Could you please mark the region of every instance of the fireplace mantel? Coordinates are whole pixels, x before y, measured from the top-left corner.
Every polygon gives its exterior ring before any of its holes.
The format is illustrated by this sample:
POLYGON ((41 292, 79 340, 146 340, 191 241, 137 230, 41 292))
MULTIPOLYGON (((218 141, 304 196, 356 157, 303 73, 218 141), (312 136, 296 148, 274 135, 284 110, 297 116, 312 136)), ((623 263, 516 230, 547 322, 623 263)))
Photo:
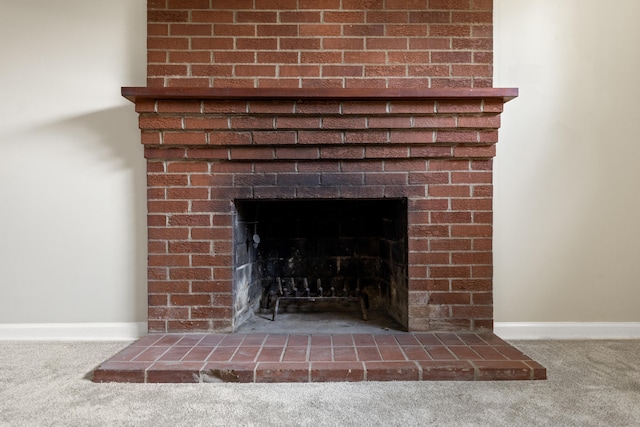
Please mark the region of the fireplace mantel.
POLYGON ((139 100, 149 99, 164 100, 189 100, 242 99, 301 100, 305 99, 314 100, 356 100, 360 101, 391 100, 453 100, 486 99, 501 100, 504 104, 518 96, 518 88, 463 88, 413 89, 319 88, 203 88, 181 87, 122 87, 122 96, 135 103, 139 100))

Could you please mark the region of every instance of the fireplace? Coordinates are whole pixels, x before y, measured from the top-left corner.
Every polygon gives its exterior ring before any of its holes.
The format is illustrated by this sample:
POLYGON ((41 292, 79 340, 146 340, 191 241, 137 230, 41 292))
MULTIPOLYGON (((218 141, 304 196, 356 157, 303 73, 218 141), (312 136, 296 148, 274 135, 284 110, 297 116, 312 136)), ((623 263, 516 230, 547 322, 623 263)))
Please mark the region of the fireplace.
POLYGON ((153 332, 205 331, 232 332, 257 310, 271 310, 278 295, 312 292, 318 296, 318 278, 322 288, 344 296, 366 297, 373 308, 384 310, 407 331, 491 331, 492 323, 492 162, 503 103, 517 95, 516 89, 426 89, 422 90, 123 88, 124 95, 136 103, 148 165, 149 253, 149 330, 153 332))
POLYGON ((492 165, 504 103, 517 96, 517 89, 492 88, 492 0, 277 0, 148 0, 147 87, 123 88, 122 94, 136 105, 147 164, 148 250, 148 334, 101 365, 94 373, 94 381, 161 382, 218 382, 544 379, 547 370, 493 334, 492 165), (290 314, 300 323, 318 310, 337 317, 343 309, 358 320, 382 312, 396 329, 251 332, 241 330, 256 317, 275 325, 290 314))

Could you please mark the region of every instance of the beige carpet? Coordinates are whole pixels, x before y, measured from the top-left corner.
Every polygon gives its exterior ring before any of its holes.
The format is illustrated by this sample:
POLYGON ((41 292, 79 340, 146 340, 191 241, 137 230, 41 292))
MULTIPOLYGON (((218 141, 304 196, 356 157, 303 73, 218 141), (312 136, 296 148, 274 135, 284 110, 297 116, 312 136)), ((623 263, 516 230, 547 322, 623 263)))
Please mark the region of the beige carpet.
POLYGON ((564 426, 640 426, 640 340, 625 341, 555 341, 513 342, 514 345, 547 367, 549 379, 544 381, 486 382, 404 382, 301 384, 95 384, 85 378, 93 368, 129 343, 38 343, 0 342, 0 426, 191 426, 206 425, 235 426, 422 426, 427 425, 450 426, 518 426, 541 425, 564 426))

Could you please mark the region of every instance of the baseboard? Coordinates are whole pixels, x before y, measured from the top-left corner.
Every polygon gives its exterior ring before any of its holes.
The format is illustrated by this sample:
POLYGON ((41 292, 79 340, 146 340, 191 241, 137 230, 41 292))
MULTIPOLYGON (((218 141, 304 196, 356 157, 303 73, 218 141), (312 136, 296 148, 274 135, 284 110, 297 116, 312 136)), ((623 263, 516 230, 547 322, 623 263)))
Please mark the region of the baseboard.
POLYGON ((640 322, 494 322, 494 333, 504 339, 511 340, 568 339, 640 339, 640 322))
POLYGON ((0 324, 0 341, 6 341, 10 340, 15 341, 131 341, 145 335, 147 331, 147 326, 146 322, 124 322, 122 323, 54 323, 32 324, 0 324))
MULTIPOLYGON (((55 323, 33 324, 0 324, 0 341, 132 341, 147 334, 147 322, 123 322, 121 323, 55 323)), ((494 322, 494 332, 500 337, 507 340, 573 339, 640 339, 640 322, 494 322)))

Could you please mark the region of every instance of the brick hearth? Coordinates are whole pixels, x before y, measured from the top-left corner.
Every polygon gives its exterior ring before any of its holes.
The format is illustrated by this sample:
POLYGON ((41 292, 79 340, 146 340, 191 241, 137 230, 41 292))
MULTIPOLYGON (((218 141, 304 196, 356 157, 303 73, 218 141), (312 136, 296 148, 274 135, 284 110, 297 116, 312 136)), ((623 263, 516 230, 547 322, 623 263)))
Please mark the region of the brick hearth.
POLYGON ((546 378, 545 368, 493 334, 451 333, 396 333, 391 334, 151 334, 139 340, 101 365, 94 373, 93 380, 97 382, 136 382, 140 383, 277 382, 414 381, 540 380, 546 378))

